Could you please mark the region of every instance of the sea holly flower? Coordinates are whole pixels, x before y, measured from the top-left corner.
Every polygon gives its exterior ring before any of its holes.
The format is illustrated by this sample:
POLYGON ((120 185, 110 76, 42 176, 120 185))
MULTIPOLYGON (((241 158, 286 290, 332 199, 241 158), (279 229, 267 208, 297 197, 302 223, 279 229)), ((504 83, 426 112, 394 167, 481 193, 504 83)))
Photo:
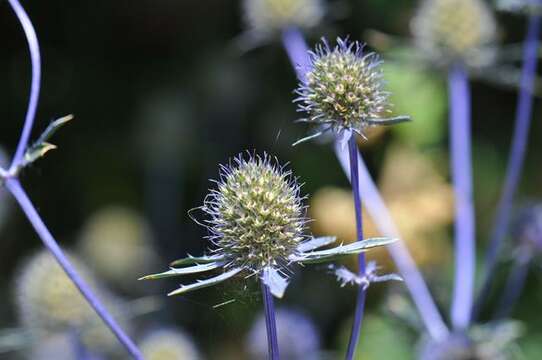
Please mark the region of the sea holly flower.
POLYGON ((363 45, 358 42, 352 42, 338 38, 336 47, 331 47, 324 38, 314 52, 309 52, 310 60, 310 69, 295 92, 300 96, 294 101, 298 103, 298 111, 308 115, 297 122, 305 122, 320 127, 315 133, 298 141, 294 145, 319 136, 328 131, 332 131, 343 137, 349 138, 353 131, 364 137, 364 131, 368 126, 377 125, 390 125, 410 119, 403 116, 391 118, 386 118, 386 114, 390 113, 388 98, 390 94, 384 90, 383 76, 380 66, 381 62, 375 53, 363 53, 363 45))
POLYGON ((327 262, 346 255, 358 254, 372 248, 392 243, 396 239, 384 238, 373 238, 350 244, 323 250, 319 249, 335 242, 336 237, 322 237, 316 238, 306 235, 305 231, 308 220, 305 215, 304 197, 300 196, 300 186, 290 171, 286 169, 268 155, 254 156, 249 154, 247 159, 242 154, 233 159, 233 164, 220 167, 220 179, 216 182, 217 188, 212 190, 200 208, 208 217, 202 222, 197 222, 208 229, 210 246, 208 255, 197 257, 190 256, 172 263, 169 271, 144 277, 141 279, 155 279, 207 272, 214 270, 222 270, 222 274, 182 286, 168 295, 177 295, 217 284, 242 273, 248 276, 257 275, 276 297, 281 298, 288 284, 289 265, 296 263, 300 265, 327 262))

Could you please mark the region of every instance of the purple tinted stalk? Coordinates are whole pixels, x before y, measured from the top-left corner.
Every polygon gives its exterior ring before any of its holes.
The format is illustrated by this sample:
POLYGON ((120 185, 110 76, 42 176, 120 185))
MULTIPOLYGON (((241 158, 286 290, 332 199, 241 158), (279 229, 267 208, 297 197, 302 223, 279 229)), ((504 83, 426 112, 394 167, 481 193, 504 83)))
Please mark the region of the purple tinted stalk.
POLYGON ((21 162, 28 145, 30 134, 32 129, 37 107, 39 97, 41 76, 41 60, 39 46, 36 33, 31 21, 18 0, 8 0, 12 8, 20 22, 26 37, 30 53, 32 69, 32 77, 29 102, 24 124, 20 139, 10 167, 10 172, 13 172, 21 162))
POLYGON ((274 305, 274 301, 272 296, 267 285, 262 282, 261 284, 262 294, 264 305, 264 309, 266 325, 268 345, 268 355, 269 360, 280 360, 276 325, 276 321, 274 305))
POLYGON ((504 290, 495 314, 495 319, 501 319, 509 316, 513 309, 523 290, 529 268, 530 262, 532 258, 530 253, 523 251, 518 257, 515 262, 507 280, 504 290))
POLYGON ((41 57, 36 32, 28 16, 18 0, 8 0, 22 27, 28 43, 32 68, 32 77, 29 103, 21 136, 14 156, 9 171, 1 170, 0 175, 7 188, 15 198, 46 247, 87 301, 132 356, 135 360, 144 359, 136 346, 123 331, 92 292, 89 287, 78 274, 61 249, 45 225, 17 179, 17 172, 22 163, 28 144, 35 117, 39 97, 41 76, 41 57))
POLYGON ((484 273, 482 286, 478 296, 475 314, 479 314, 479 310, 489 293, 492 276, 496 264, 499 251, 508 228, 513 199, 515 195, 522 170, 528 141, 528 136, 531 119, 533 100, 533 90, 537 65, 537 53, 539 46, 539 40, 541 24, 541 15, 531 15, 528 22, 528 27, 523 52, 523 64, 518 104, 516 114, 514 130, 505 179, 497 209, 489 246, 486 253, 484 273))
POLYGON ((21 186, 19 180, 15 178, 9 178, 4 181, 7 188, 14 197, 48 250, 54 257, 70 279, 76 286, 92 308, 95 310, 98 315, 111 330, 120 342, 132 356, 136 360, 144 359, 135 345, 119 326, 98 299, 84 280, 80 277, 55 240, 37 212, 24 190, 21 186))
MULTIPOLYGON (((352 184, 352 189, 354 201, 356 221, 356 229, 357 241, 363 241, 363 230, 362 207, 359 188, 358 151, 355 135, 351 135, 348 143, 349 151, 350 179, 353 179, 352 184)), ((345 360, 352 360, 354 357, 361 330, 364 313, 366 294, 366 290, 363 286, 359 286, 358 291, 354 319, 345 360)), ((360 253, 358 257, 358 273, 361 277, 365 276, 366 268, 366 262, 364 253, 360 253)))
MULTIPOLYGON (((422 276, 403 241, 399 241, 386 247, 393 259, 407 287, 422 318, 424 324, 430 336, 436 340, 440 340, 446 337, 449 331, 445 324, 422 276)), ((365 206, 381 233, 386 236, 401 239, 400 235, 384 202, 366 167, 362 157, 358 151, 359 177, 359 188, 360 195, 364 200, 365 206)), ((305 69, 309 68, 309 58, 308 53, 309 49, 299 29, 292 27, 284 31, 282 37, 283 45, 286 50, 299 79, 305 82, 305 69)), ((337 141, 335 147, 335 153, 346 175, 350 177, 349 154, 337 141)))
POLYGON ((466 330, 470 324, 473 301, 475 266, 475 231, 474 208, 472 193, 471 132, 470 109, 470 93, 467 74, 461 65, 455 64, 449 71, 450 135, 451 157, 451 170, 454 188, 455 202, 455 281, 452 298, 451 313, 451 320, 453 327, 457 330, 466 330))

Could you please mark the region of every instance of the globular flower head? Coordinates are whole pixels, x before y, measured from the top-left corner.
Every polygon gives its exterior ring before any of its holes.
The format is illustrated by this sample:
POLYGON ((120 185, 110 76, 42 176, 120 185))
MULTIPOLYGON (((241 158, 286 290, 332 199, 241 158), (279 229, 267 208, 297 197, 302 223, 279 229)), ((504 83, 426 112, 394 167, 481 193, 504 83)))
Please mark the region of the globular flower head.
MULTIPOLYGON (((312 320, 304 313, 294 309, 284 308, 276 309, 276 321, 278 340, 281 358, 285 360, 292 360, 301 359, 314 360, 320 358, 321 342, 320 335, 316 326, 312 320)), ((251 329, 246 340, 246 346, 249 352, 251 359, 258 360, 263 360, 268 358, 268 352, 266 323, 264 314, 263 313, 258 316, 251 329)))
POLYGON ((292 26, 304 28, 309 28, 313 27, 319 23, 323 17, 325 12, 322 0, 244 0, 243 4, 245 21, 250 29, 260 35, 266 35, 273 34, 292 26))
MULTIPOLYGON (((323 126, 323 131, 332 130, 336 131, 349 130, 362 134, 364 129, 370 125, 383 124, 387 121, 382 117, 390 112, 388 100, 389 93, 384 90, 383 74, 380 66, 381 62, 375 53, 363 53, 363 45, 358 42, 351 42, 338 38, 336 47, 332 47, 325 41, 316 47, 316 51, 310 53, 311 62, 310 69, 296 91, 299 97, 295 100, 298 104, 298 111, 306 113, 307 117, 300 121, 323 126)), ((402 117, 393 119, 394 121, 407 119, 402 117)))
POLYGON ((439 65, 448 65, 455 62, 459 62, 476 67, 487 65, 494 59, 494 53, 492 46, 496 39, 497 27, 493 14, 486 4, 481 0, 423 0, 411 24, 411 28, 417 44, 422 51, 428 57, 439 65))
POLYGON ((314 238, 305 234, 307 220, 299 186, 295 178, 268 155, 260 156, 249 155, 246 159, 242 154, 233 159, 233 164, 221 167, 220 179, 216 181, 217 187, 207 197, 201 209, 207 216, 203 223, 210 232, 209 239, 212 245, 210 251, 212 255, 197 257, 190 256, 173 262, 169 271, 144 277, 141 279, 153 279, 212 271, 220 268, 226 271, 220 275, 188 285, 183 285, 169 295, 175 295, 217 284, 234 276, 243 271, 258 275, 262 282, 268 286, 272 294, 281 298, 288 284, 288 265, 293 263, 306 264, 330 261, 338 257, 362 252, 374 247, 388 244, 396 240, 385 238, 373 238, 347 245, 324 250, 316 250, 336 241, 336 237, 326 237, 314 238))
POLYGON ((211 233, 210 238, 217 247, 217 251, 223 254, 234 265, 247 267, 256 271, 266 266, 281 264, 293 252, 298 244, 304 239, 305 219, 305 210, 300 193, 300 187, 289 172, 278 166, 268 155, 261 156, 249 156, 248 160, 240 156, 234 159, 234 166, 222 166, 217 189, 208 196, 202 209, 209 215, 208 226, 211 233))
POLYGON ((181 330, 174 328, 161 328, 151 332, 144 337, 139 346, 145 359, 150 360, 196 360, 201 358, 197 349, 192 339, 181 330))

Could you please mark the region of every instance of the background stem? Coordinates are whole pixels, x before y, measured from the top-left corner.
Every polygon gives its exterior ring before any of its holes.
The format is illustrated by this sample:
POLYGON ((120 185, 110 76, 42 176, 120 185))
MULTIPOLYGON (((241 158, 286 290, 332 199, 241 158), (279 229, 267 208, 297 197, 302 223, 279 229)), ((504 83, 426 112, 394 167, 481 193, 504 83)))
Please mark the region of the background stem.
MULTIPOLYGON (((348 144, 349 150, 349 155, 350 175, 355 208, 357 241, 363 241, 363 230, 362 207, 359 186, 358 156, 357 158, 358 150, 355 135, 352 135, 349 140, 348 144)), ((354 318, 346 356, 346 360, 352 360, 355 354, 356 349, 361 330, 364 313, 366 294, 366 290, 363 286, 359 286, 358 291, 354 318)), ((366 268, 366 262, 364 253, 360 253, 358 257, 358 273, 361 277, 365 276, 366 268)))
POLYGON ((451 319, 453 327, 458 330, 467 329, 470 323, 473 301, 475 266, 475 230, 474 207, 472 196, 471 128, 470 113, 470 93, 467 75, 462 65, 456 63, 449 71, 450 138, 452 175, 455 199, 455 276, 451 310, 451 319))
POLYGON ((95 310, 98 315, 111 330, 121 343, 132 356, 136 360, 144 359, 133 342, 123 331, 99 300, 93 293, 88 285, 78 274, 43 222, 18 180, 14 178, 8 178, 5 183, 7 188, 17 201, 37 233, 43 242, 45 246, 54 257, 70 279, 76 286, 92 308, 95 310))
POLYGON ((279 360, 279 349, 277 335, 276 322, 274 305, 274 301, 268 287, 261 281, 261 286, 263 299, 266 325, 268 344, 269 360, 279 360))

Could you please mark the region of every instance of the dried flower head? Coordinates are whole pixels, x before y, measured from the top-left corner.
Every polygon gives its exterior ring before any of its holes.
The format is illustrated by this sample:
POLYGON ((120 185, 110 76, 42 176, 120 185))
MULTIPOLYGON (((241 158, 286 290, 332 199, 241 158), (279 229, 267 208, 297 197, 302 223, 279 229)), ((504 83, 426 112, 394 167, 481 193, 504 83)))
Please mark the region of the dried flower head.
POLYGON ((266 35, 278 32, 288 27, 293 26, 304 28, 311 28, 318 24, 324 16, 324 5, 322 0, 244 0, 243 4, 245 21, 250 29, 260 35, 266 35))
POLYGON ((492 47, 496 39, 497 26, 492 12, 482 0, 423 0, 411 24, 412 32, 419 48, 433 61, 440 65, 448 65, 454 62, 459 62, 476 67, 487 65, 494 59, 494 51, 492 47))
POLYGON ((298 121, 323 126, 320 132, 297 142, 305 141, 320 135, 324 132, 330 130, 338 132, 345 130, 356 132, 361 135, 367 126, 381 124, 390 124, 409 119, 404 117, 388 119, 384 116, 389 113, 388 92, 384 91, 381 66, 381 62, 375 53, 363 54, 363 46, 358 42, 351 42, 338 38, 336 47, 331 48, 325 39, 316 48, 316 52, 310 52, 311 64, 310 69, 296 91, 299 97, 295 100, 298 104, 298 111, 306 113, 307 117, 298 121))
POLYGON ((217 186, 207 197, 201 209, 207 216, 203 223, 210 232, 208 238, 212 244, 210 251, 212 255, 200 257, 190 257, 174 262, 170 271, 144 277, 144 279, 153 279, 209 271, 220 268, 227 270, 220 275, 191 285, 183 286, 169 295, 173 295, 213 285, 230 278, 243 271, 258 275, 276 297, 282 297, 288 283, 287 275, 289 263, 305 264, 328 261, 340 256, 359 253, 373 247, 387 244, 395 240, 384 238, 375 238, 326 250, 315 251, 319 248, 334 242, 334 237, 311 238, 305 234, 306 223, 305 210, 300 193, 300 187, 292 174, 266 154, 262 157, 249 155, 247 160, 243 155, 238 155, 230 166, 221 166, 220 180, 216 182, 217 186))
MULTIPOLYGON (((320 335, 316 326, 312 320, 305 314, 297 310, 286 308, 280 308, 276 310, 276 322, 279 348, 281 352, 281 359, 286 360, 295 360, 299 359, 314 360, 321 358, 321 342, 320 335)), ((250 359, 259 360, 264 360, 268 358, 268 354, 267 335, 265 317, 262 312, 256 319, 250 331, 246 340, 246 346, 250 355, 250 359)))
MULTIPOLYGON (((118 344, 110 334, 109 330, 88 304, 52 256, 47 251, 41 251, 32 257, 24 266, 16 281, 16 300, 22 325, 35 337, 36 342, 53 334, 76 333, 80 334, 81 340, 89 349, 96 349, 102 351, 116 350, 118 344)), ((81 274, 95 290, 99 288, 90 273, 77 259, 71 256, 71 260, 81 274)), ((119 304, 113 297, 102 289, 98 292, 109 307, 119 304)))
POLYGON ((145 336, 139 345, 144 358, 148 360, 196 360, 201 358, 195 345, 192 339, 181 330, 173 328, 162 328, 151 332, 145 336))

